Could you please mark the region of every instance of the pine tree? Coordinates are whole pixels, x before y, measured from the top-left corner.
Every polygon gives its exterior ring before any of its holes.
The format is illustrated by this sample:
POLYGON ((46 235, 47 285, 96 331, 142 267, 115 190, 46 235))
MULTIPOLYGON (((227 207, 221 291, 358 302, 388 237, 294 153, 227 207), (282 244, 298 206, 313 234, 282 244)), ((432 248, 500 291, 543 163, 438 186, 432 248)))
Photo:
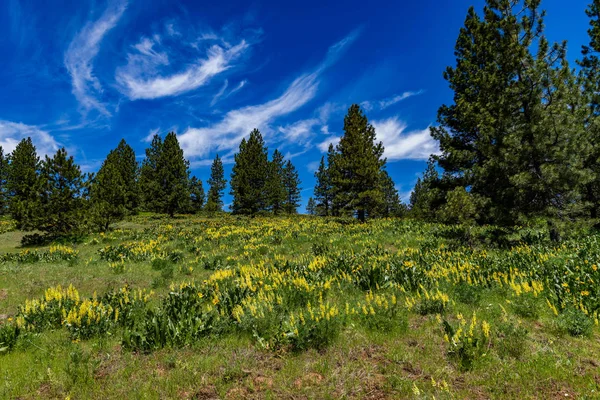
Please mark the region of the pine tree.
POLYGON ((42 163, 40 173, 40 194, 39 209, 35 219, 35 228, 53 237, 76 234, 80 233, 84 225, 84 206, 82 196, 84 188, 84 178, 79 167, 75 162, 72 156, 68 156, 67 151, 62 147, 51 159, 48 155, 42 163))
POLYGON ((150 147, 145 150, 146 156, 142 164, 140 172, 140 192, 141 190, 144 208, 149 211, 160 212, 160 202, 162 198, 161 187, 158 178, 158 170, 159 160, 161 156, 163 147, 163 141, 159 135, 154 135, 150 147))
POLYGON ((124 218, 128 211, 127 206, 127 189, 118 166, 113 157, 107 157, 96 175, 92 177, 89 191, 90 203, 90 211, 92 220, 97 227, 102 231, 107 231, 112 223, 116 222, 124 218))
POLYGON ((382 169, 385 165, 386 160, 382 158, 384 150, 382 143, 375 143, 376 137, 375 129, 368 122, 367 118, 358 105, 354 104, 349 109, 344 121, 344 134, 337 145, 332 178, 332 185, 334 192, 334 207, 338 208, 342 213, 348 213, 356 216, 360 221, 364 221, 367 217, 375 214, 383 202, 383 196, 380 179, 382 169))
POLYGON ((217 154, 211 166, 211 175, 208 181, 209 187, 208 197, 206 207, 206 211, 213 212, 222 211, 223 203, 222 196, 226 186, 226 181, 224 177, 224 171, 222 162, 218 154, 217 154))
POLYGON ((317 215, 317 205, 313 197, 309 197, 306 209, 308 215, 317 215))
POLYGON ((204 187, 203 189, 202 181, 194 176, 190 180, 190 189, 189 187, 190 195, 190 211, 193 213, 197 213, 203 209, 205 197, 204 187))
POLYGON ((288 214, 296 214, 301 200, 299 186, 301 182, 297 171, 289 159, 283 169, 283 183, 285 194, 285 201, 283 205, 284 212, 288 214))
POLYGON ((244 138, 240 144, 239 151, 234 157, 235 161, 232 171, 230 184, 231 188, 231 193, 233 197, 232 210, 234 214, 253 214, 267 209, 267 200, 265 188, 268 174, 268 153, 261 134, 256 128, 251 133, 248 141, 244 138))
MULTIPOLYGON (((332 212, 332 190, 329 169, 325 163, 325 157, 322 157, 318 168, 315 174, 316 182, 314 190, 314 194, 316 201, 316 213, 321 216, 330 216, 332 212)), ((331 144, 329 148, 334 148, 331 144)))
POLYGON ((36 149, 32 142, 31 138, 21 140, 9 157, 9 164, 6 187, 9 198, 9 211, 12 217, 16 222, 17 228, 23 230, 30 230, 35 228, 34 223, 35 217, 38 211, 39 203, 39 181, 38 177, 40 162, 36 149))
POLYGON ((183 151, 180 146, 175 133, 171 132, 166 136, 164 142, 157 134, 153 137, 150 148, 146 149, 146 157, 142 165, 140 175, 140 187, 144 195, 145 208, 150 211, 166 213, 172 218, 175 213, 188 211, 190 205, 189 170, 189 163, 184 157, 183 151))
POLYGON ((101 231, 106 231, 112 223, 119 221, 129 214, 135 213, 139 205, 140 194, 138 187, 138 167, 133 149, 122 139, 117 147, 110 151, 97 174, 86 181, 90 183, 89 192, 92 219, 101 231))
POLYGON ((166 213, 172 218, 176 212, 184 212, 189 209, 190 194, 189 187, 189 163, 184 157, 183 151, 180 146, 175 133, 171 132, 165 138, 158 160, 156 172, 157 181, 159 189, 159 197, 158 201, 159 211, 166 213))
POLYGON ((600 60, 599 56, 600 52, 600 0, 593 0, 586 12, 590 20, 590 27, 587 31, 591 41, 588 46, 583 46, 582 52, 583 58, 579 63, 582 73, 580 79, 580 84, 584 89, 585 101, 589 104, 585 119, 588 130, 590 146, 588 157, 584 161, 584 166, 592 171, 593 175, 592 179, 585 186, 583 193, 583 198, 588 203, 590 210, 590 217, 597 220, 600 216, 600 60))
POLYGON ((8 170, 9 166, 8 159, 4 154, 2 146, 0 146, 0 216, 5 214, 8 210, 8 193, 7 186, 8 170))
POLYGON ((266 191, 268 204, 268 208, 273 214, 277 215, 281 213, 286 202, 287 193, 284 184, 284 165, 285 163, 283 155, 277 149, 273 152, 272 159, 269 163, 268 175, 266 185, 266 191))
POLYGON ((441 107, 438 113, 439 126, 431 129, 433 137, 439 141, 442 154, 436 159, 444 171, 444 180, 449 183, 448 192, 454 187, 469 188, 469 192, 485 209, 478 213, 486 223, 513 224, 523 217, 539 216, 561 218, 575 211, 579 188, 589 179, 590 173, 579 161, 585 157, 587 141, 580 117, 580 101, 572 72, 565 60, 565 44, 550 45, 543 36, 543 13, 538 9, 540 1, 510 1, 488 0, 482 18, 471 8, 456 43, 457 67, 449 67, 444 75, 454 93, 454 104, 441 107))
POLYGON ((383 201, 381 208, 380 215, 384 217, 397 217, 402 216, 404 209, 394 182, 386 170, 382 170, 380 179, 381 185, 381 189, 383 193, 383 201))
POLYGON ((125 189, 125 200, 124 205, 128 214, 134 214, 140 205, 139 176, 139 168, 133 148, 125 142, 122 138, 116 149, 112 150, 106 158, 116 165, 125 189))
POLYGON ((435 161, 430 159, 422 178, 418 178, 414 188, 410 196, 410 213, 416 218, 428 221, 434 221, 437 212, 444 203, 445 199, 444 191, 441 188, 441 180, 435 166, 435 161))

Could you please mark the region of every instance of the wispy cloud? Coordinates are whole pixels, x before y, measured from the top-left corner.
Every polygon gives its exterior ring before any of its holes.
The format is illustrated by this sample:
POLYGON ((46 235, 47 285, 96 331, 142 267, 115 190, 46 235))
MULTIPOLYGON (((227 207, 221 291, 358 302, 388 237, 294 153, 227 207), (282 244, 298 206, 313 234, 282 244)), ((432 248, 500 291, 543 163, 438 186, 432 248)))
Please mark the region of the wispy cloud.
POLYGON ((188 68, 183 71, 167 75, 161 75, 158 67, 162 65, 168 65, 166 52, 157 52, 151 48, 157 45, 156 40, 145 39, 142 46, 134 46, 136 51, 128 55, 128 63, 124 66, 117 69, 116 78, 120 91, 132 100, 141 99, 153 99, 162 97, 179 95, 205 85, 215 76, 231 68, 233 62, 243 54, 250 46, 248 42, 241 40, 236 46, 228 47, 215 44, 208 48, 206 56, 193 62, 188 68))
POLYGON ((336 136, 331 136, 329 137, 328 137, 320 143, 317 146, 321 152, 327 152, 330 144, 332 144, 335 146, 339 143, 340 139, 340 137, 336 136))
POLYGON ((385 148, 385 156, 390 161, 405 159, 420 160, 427 160, 431 154, 437 154, 439 151, 438 143, 431 137, 429 127, 423 130, 411 131, 406 131, 407 125, 396 117, 373 122, 377 137, 377 140, 382 141, 385 148))
POLYGON ((12 152, 20 141, 30 136, 37 149, 37 153, 41 155, 52 154, 58 149, 59 145, 52 135, 48 131, 44 130, 37 126, 3 120, 0 120, 0 145, 3 149, 5 154, 12 152))
POLYGON ((210 105, 211 105, 211 107, 215 105, 220 98, 222 97, 226 90, 228 86, 228 81, 226 78, 223 84, 223 85, 219 91, 214 95, 210 105))
POLYGON ((223 85, 219 91, 214 95, 210 105, 212 108, 216 103, 229 97, 235 93, 239 91, 247 84, 247 80, 240 81, 238 85, 226 93, 227 88, 229 83, 226 78, 223 85))
POLYGON ((424 92, 421 90, 417 91, 408 91, 398 95, 379 101, 379 105, 382 110, 391 106, 401 101, 409 98, 414 96, 422 94, 424 92))
POLYGON ((180 142, 187 157, 202 157, 212 150, 222 151, 235 149, 242 138, 249 134, 254 127, 260 129, 266 137, 273 133, 270 124, 277 118, 288 114, 298 109, 312 99, 316 95, 320 75, 324 70, 333 64, 347 47, 351 43, 356 39, 358 32, 354 32, 341 41, 331 46, 323 62, 312 72, 304 74, 294 80, 281 96, 265 103, 259 105, 249 106, 230 111, 219 121, 212 125, 201 128, 190 128, 179 137, 180 142))
POLYGON ((93 72, 93 60, 98 53, 100 44, 105 35, 112 29, 113 29, 123 14, 127 6, 127 1, 113 1, 100 17, 97 21, 89 21, 75 37, 69 46, 65 54, 64 61, 66 68, 71 76, 72 86, 72 91, 79 102, 84 115, 94 109, 107 116, 111 114, 105 105, 99 99, 103 90, 99 81, 93 72))
POLYGON ((278 128, 278 132, 282 134, 281 139, 299 145, 306 144, 314 134, 314 127, 319 124, 320 121, 317 119, 308 119, 304 120, 301 120, 291 124, 278 128))
POLYGON ((382 100, 376 101, 364 101, 359 104, 365 111, 371 111, 375 110, 380 111, 385 109, 402 101, 411 97, 419 95, 423 93, 423 89, 418 91, 407 91, 402 93, 382 100))
POLYGON ((148 143, 152 142, 153 137, 157 134, 158 134, 160 130, 159 128, 154 128, 156 129, 151 129, 148 134, 142 140, 142 142, 148 143))
POLYGON ((318 169, 320 164, 320 160, 314 160, 316 161, 312 161, 307 164, 307 170, 312 173, 316 172, 318 169))
POLYGON ((235 88, 230 91, 226 97, 228 97, 233 94, 241 90, 246 85, 248 81, 247 80, 243 80, 239 82, 239 83, 235 88))

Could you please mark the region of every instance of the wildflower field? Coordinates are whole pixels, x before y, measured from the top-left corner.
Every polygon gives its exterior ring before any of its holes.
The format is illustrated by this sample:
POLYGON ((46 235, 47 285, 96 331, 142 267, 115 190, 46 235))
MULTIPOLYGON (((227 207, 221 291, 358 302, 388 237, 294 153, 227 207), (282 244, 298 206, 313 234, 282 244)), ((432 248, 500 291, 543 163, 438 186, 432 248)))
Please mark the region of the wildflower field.
POLYGON ((494 227, 464 228, 393 219, 376 220, 362 224, 351 220, 308 217, 273 218, 193 217, 166 219, 147 215, 134 217, 109 233, 89 236, 79 243, 20 249, 21 235, 9 221, 0 223, 0 390, 1 398, 417 398, 598 398, 600 394, 600 347, 598 321, 600 310, 600 235, 580 235, 556 245, 545 240, 546 234, 527 227, 501 236, 494 227))

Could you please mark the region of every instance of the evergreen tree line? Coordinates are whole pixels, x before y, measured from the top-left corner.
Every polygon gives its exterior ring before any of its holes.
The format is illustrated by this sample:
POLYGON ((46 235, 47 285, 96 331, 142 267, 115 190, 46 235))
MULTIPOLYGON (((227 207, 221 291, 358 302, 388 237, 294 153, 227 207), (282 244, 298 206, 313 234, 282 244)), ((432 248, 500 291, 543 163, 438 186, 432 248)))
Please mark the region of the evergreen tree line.
MULTIPOLYGON (((223 210, 223 196, 227 183, 221 158, 217 155, 212 164, 208 191, 205 195, 202 180, 190 175, 189 162, 185 158, 175 133, 169 133, 163 140, 159 135, 154 136, 142 162, 138 164, 133 148, 123 140, 111 151, 95 174, 85 174, 63 147, 51 157, 40 158, 31 138, 23 139, 11 154, 6 155, 0 146, 0 215, 11 215, 19 229, 27 231, 39 230, 51 238, 77 235, 91 230, 104 231, 116 222, 141 210, 167 214, 172 217, 177 213, 218 212, 223 210)), ((295 214, 300 202, 299 176, 291 161, 286 161, 278 149, 273 152, 271 161, 267 159, 267 150, 259 130, 253 130, 248 140, 242 140, 231 177, 232 211, 237 214, 251 214, 263 212, 295 214)))
POLYGON ((440 106, 438 113, 438 125, 430 129, 432 137, 439 142, 440 154, 430 158, 427 169, 414 188, 410 201, 411 213, 418 218, 455 223, 478 223, 514 226, 533 219, 545 221, 556 236, 557 226, 575 221, 594 221, 600 217, 600 33, 600 0, 596 0, 588 7, 590 44, 584 47, 576 69, 566 59, 566 42, 551 43, 544 34, 544 13, 540 8, 540 0, 487 0, 482 14, 470 8, 458 36, 455 49, 456 65, 445 70, 444 77, 455 95, 452 104, 440 106))

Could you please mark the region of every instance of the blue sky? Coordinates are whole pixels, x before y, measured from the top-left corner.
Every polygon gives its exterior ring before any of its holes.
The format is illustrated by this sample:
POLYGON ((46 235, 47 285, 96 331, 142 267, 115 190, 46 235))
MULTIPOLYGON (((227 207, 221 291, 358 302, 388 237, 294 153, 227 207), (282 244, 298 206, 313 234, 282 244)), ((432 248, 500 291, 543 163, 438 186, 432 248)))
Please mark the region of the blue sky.
MULTIPOLYGON (((64 145, 86 171, 95 171, 121 138, 125 138, 142 160, 150 136, 176 131, 194 174, 205 182, 216 152, 225 160, 227 178, 240 140, 254 128, 260 129, 271 151, 277 148, 297 166, 302 182, 304 203, 312 193, 314 169, 329 144, 342 134, 343 116, 351 103, 361 103, 386 148, 389 172, 406 200, 430 153, 437 151, 437 145, 429 138, 428 127, 434 124, 439 105, 450 102, 453 97, 441 75, 446 66, 454 64, 453 47, 469 6, 483 7, 482 0, 360 1, 223 1, 219 2, 131 0, 81 1, 3 0, 0 17, 0 145, 9 153, 22 137, 32 136, 40 154, 49 154, 64 145)), ((547 11, 546 32, 551 41, 568 40, 570 61, 579 57, 581 45, 587 43, 586 0, 546 0, 541 3, 547 11)))

